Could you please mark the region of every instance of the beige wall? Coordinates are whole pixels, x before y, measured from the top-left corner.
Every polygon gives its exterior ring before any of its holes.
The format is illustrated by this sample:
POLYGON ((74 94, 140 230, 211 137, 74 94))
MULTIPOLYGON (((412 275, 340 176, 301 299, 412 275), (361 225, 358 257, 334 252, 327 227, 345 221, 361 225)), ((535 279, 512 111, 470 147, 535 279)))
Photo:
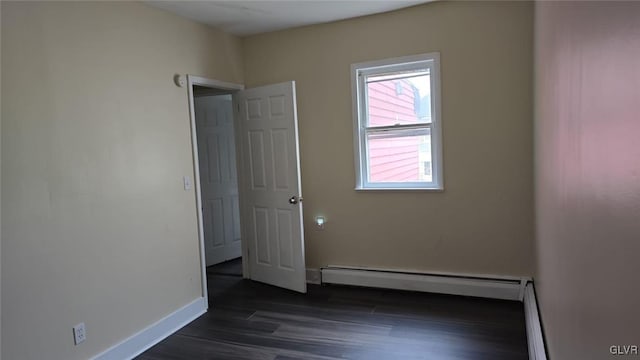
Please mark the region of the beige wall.
POLYGON ((199 260, 194 192, 182 190, 182 175, 193 175, 186 89, 173 85, 173 73, 192 73, 232 82, 242 82, 240 40, 209 28, 141 4, 125 2, 10 3, 2 1, 2 313, 3 357, 7 359, 86 359, 123 340, 201 295, 199 260), (71 326, 85 321, 89 338, 79 346, 73 346, 71 326))
POLYGON ((531 275, 533 226, 532 183, 532 56, 533 8, 531 3, 437 2, 391 13, 249 37, 244 39, 246 86, 253 86, 290 80, 296 80, 300 132, 307 266, 314 267, 335 264, 478 273, 531 275), (355 192, 350 67, 351 63, 430 52, 441 52, 444 167, 445 192, 355 192), (315 231, 312 221, 317 214, 327 216, 325 231, 315 231))
POLYGON ((638 285, 640 242, 640 100, 640 3, 589 2, 559 3, 540 2, 536 6, 536 224, 537 269, 535 279, 544 328, 551 359, 601 359, 622 357, 609 355, 609 347, 613 345, 640 345, 640 289, 638 285))

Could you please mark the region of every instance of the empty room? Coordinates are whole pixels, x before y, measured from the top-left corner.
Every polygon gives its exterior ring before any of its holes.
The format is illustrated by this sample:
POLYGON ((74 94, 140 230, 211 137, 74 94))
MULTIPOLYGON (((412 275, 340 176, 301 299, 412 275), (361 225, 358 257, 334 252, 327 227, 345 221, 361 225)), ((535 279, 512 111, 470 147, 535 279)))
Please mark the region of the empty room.
POLYGON ((0 76, 0 358, 4 360, 329 359, 386 360, 571 360, 640 359, 640 260, 640 1, 451 1, 447 0, 301 1, 1 1, 0 76))

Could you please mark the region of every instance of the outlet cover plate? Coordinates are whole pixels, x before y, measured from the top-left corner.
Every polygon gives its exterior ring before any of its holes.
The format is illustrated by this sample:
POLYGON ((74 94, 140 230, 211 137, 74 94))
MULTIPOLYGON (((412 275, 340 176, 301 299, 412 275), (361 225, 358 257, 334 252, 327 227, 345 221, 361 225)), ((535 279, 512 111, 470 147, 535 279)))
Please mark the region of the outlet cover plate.
POLYGON ((85 325, 84 323, 80 323, 73 327, 74 341, 75 345, 78 345, 86 340, 86 336, 85 325))

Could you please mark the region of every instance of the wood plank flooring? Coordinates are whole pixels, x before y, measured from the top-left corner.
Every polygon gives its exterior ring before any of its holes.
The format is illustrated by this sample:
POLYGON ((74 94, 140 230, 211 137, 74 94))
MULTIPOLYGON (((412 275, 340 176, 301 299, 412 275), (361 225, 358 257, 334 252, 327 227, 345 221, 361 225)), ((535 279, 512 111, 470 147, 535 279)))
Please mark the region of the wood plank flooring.
POLYGON ((207 276, 214 275, 229 275, 242 276, 242 262, 241 257, 237 259, 228 261, 212 266, 207 267, 207 276))
MULTIPOLYGON (((433 294, 349 287, 309 285, 307 294, 300 294, 243 279, 220 267, 218 272, 215 267, 208 268, 209 298, 209 312, 139 356, 140 360, 194 359, 245 359, 268 360, 317 359, 398 360, 404 359, 455 360, 465 359, 510 360, 528 360, 523 303, 433 294)), ((234 264, 224 263, 224 268, 229 269, 234 264)))

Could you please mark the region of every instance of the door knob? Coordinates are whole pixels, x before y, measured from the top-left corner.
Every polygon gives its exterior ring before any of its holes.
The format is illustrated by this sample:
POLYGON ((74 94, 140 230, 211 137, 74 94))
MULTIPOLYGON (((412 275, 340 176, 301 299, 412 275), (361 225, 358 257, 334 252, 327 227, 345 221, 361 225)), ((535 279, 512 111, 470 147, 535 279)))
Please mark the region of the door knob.
POLYGON ((301 197, 293 196, 289 199, 289 203, 292 204, 297 204, 298 202, 302 202, 303 198, 301 197))

